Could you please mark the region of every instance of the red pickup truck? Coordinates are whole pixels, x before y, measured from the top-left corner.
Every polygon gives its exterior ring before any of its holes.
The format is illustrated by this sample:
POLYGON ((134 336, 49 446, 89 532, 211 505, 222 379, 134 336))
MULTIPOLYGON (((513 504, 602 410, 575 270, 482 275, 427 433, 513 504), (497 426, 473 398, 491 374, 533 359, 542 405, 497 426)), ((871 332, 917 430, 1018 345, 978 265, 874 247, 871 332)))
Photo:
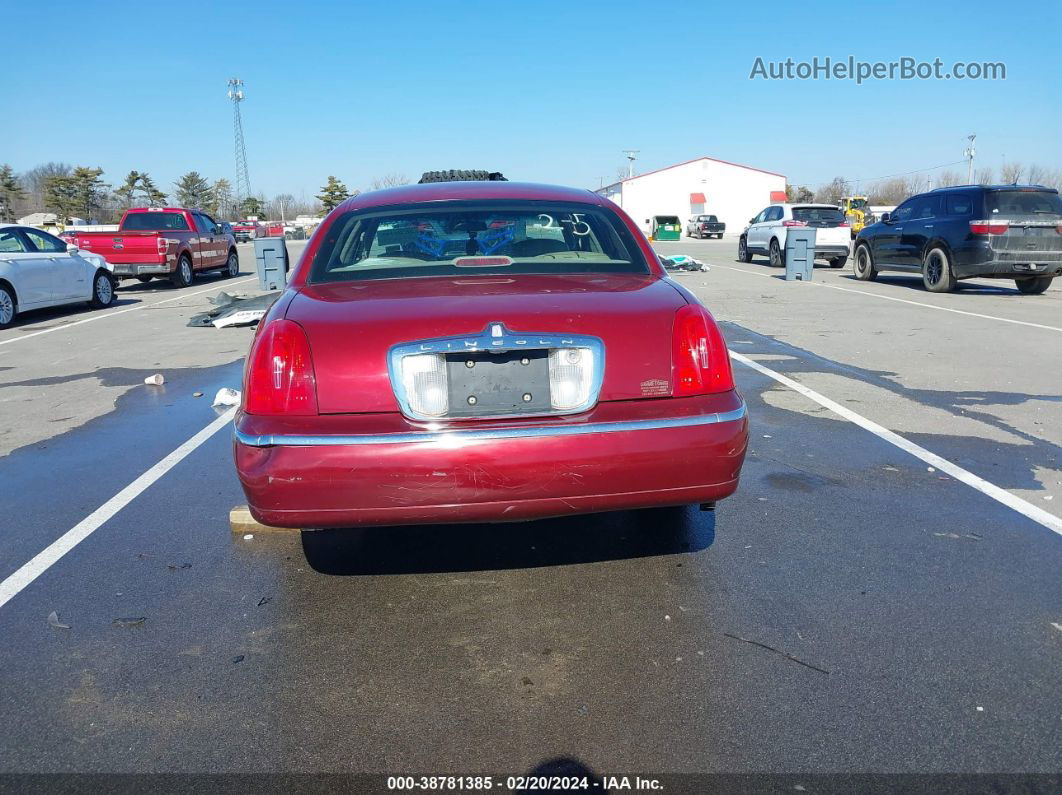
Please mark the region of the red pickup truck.
POLYGON ((117 232, 75 232, 73 243, 80 248, 100 255, 112 265, 115 279, 137 278, 144 283, 157 276, 170 278, 175 287, 185 287, 191 284, 196 273, 219 269, 223 277, 237 276, 239 272, 239 261, 233 236, 206 214, 198 210, 166 207, 162 208, 133 208, 126 211, 121 220, 117 232))

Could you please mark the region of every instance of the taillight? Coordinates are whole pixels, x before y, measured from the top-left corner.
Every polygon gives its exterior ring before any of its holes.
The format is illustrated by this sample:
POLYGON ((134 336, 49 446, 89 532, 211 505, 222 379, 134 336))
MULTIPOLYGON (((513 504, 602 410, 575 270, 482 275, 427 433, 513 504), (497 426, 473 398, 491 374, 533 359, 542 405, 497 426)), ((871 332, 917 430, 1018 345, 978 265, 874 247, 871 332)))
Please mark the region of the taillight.
POLYGON ((1056 232, 1061 235, 1062 235, 1062 221, 1060 221, 1060 222, 1056 224, 1056 232))
POLYGON ((798 220, 785 220, 782 225, 785 227, 806 227, 808 222, 798 220))
POLYGON ((318 413, 315 377, 309 343, 305 332, 299 324, 285 319, 278 319, 270 322, 255 339, 248 358, 243 394, 243 410, 250 414, 267 415, 314 415, 318 413))
POLYGON ((840 228, 846 228, 850 227, 850 225, 847 221, 843 221, 836 225, 840 228))
POLYGON ((168 246, 169 242, 167 238, 163 237, 159 237, 157 240, 157 251, 160 256, 166 255, 168 251, 168 246))
POLYGON ((681 308, 676 314, 673 332, 673 347, 672 360, 673 376, 672 395, 676 397, 707 394, 728 391, 735 388, 729 355, 722 335, 712 316, 701 305, 691 304, 681 308))
POLYGON ((983 235, 987 234, 994 235, 1001 235, 1006 233, 1009 228, 1009 221, 983 220, 974 220, 969 222, 970 230, 972 234, 983 235))

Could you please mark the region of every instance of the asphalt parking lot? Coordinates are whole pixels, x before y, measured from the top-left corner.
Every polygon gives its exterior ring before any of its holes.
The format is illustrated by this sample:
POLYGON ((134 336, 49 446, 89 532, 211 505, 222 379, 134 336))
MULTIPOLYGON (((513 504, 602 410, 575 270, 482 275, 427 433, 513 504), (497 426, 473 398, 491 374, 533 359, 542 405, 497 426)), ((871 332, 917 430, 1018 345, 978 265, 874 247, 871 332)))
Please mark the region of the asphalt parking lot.
POLYGON ((227 511, 241 501, 223 411, 209 405, 219 387, 237 387, 251 330, 186 328, 212 293, 252 288, 253 251, 241 245, 241 279, 201 278, 188 290, 127 282, 108 311, 54 310, 27 315, 0 336, 0 704, 0 770, 11 772, 356 771, 525 772, 548 758, 575 758, 598 772, 1058 772, 1062 764, 1062 376, 1062 284, 1037 297, 1020 296, 1011 282, 975 281, 953 294, 928 294, 914 277, 886 276, 867 284, 822 265, 811 283, 786 282, 763 260, 736 262, 736 239, 659 243, 662 253, 688 253, 711 264, 711 272, 678 274, 724 325, 752 422, 751 447, 738 493, 710 514, 688 509, 623 513, 529 523, 231 535, 227 511), (165 375, 164 387, 142 384, 153 372, 165 375))

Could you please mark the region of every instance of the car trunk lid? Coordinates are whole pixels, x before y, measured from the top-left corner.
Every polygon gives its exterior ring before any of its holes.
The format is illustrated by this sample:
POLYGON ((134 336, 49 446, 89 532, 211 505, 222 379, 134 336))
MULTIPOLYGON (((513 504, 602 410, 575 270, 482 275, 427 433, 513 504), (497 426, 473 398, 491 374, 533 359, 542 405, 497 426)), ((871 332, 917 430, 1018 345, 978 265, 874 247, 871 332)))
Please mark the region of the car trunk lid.
POLYGON ((388 370, 388 352, 397 345, 441 338, 481 336, 497 323, 510 333, 598 337, 605 345, 605 367, 599 401, 621 400, 670 394, 672 329, 675 313, 686 301, 667 280, 647 275, 617 274, 550 275, 428 277, 322 284, 305 287, 291 302, 285 317, 300 324, 308 334, 317 384, 320 413, 391 412, 400 410, 388 370))

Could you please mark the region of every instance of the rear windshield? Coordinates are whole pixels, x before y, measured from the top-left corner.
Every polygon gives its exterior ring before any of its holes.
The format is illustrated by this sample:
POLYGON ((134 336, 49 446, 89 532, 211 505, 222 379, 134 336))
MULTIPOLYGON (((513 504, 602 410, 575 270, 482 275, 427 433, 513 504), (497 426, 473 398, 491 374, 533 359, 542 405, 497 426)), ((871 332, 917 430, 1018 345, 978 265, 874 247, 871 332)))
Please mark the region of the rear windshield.
POLYGON ((122 231, 149 231, 188 230, 184 215, 180 213, 145 212, 143 213, 132 213, 126 216, 121 227, 122 231))
POLYGON ((709 215, 707 216, 702 216, 701 219, 702 221, 712 223, 716 223, 718 218, 714 215, 709 215))
POLYGON ((998 217, 1018 217, 1043 215, 1062 216, 1062 198, 1056 191, 1038 190, 1001 190, 997 191, 988 191, 986 195, 986 208, 989 213, 998 217))
POLYGON ((845 218, 840 209, 832 207, 795 207, 792 211, 794 220, 801 221, 808 223, 815 223, 835 225, 845 222, 845 218))
POLYGON ((350 211, 335 219, 314 258, 310 279, 314 283, 445 275, 555 273, 649 273, 649 269, 632 236, 613 211, 588 205, 522 201, 489 203, 452 202, 368 211, 350 211))

